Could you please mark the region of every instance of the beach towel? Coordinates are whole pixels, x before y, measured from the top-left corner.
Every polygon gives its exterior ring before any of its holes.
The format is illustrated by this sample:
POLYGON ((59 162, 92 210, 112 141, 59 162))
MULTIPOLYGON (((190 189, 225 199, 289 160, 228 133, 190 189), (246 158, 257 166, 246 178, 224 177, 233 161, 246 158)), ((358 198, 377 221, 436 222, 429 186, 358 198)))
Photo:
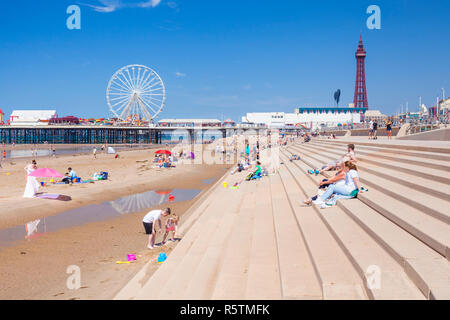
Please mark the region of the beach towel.
MULTIPOLYGON (((80 184, 95 183, 95 181, 93 180, 85 180, 87 181, 75 182, 72 184, 80 184)), ((58 182, 54 184, 57 185, 64 185, 69 183, 62 182, 58 182)))
POLYGON ((70 196, 67 196, 59 194, 37 194, 36 197, 42 199, 51 200, 66 201, 70 201, 72 200, 70 196))

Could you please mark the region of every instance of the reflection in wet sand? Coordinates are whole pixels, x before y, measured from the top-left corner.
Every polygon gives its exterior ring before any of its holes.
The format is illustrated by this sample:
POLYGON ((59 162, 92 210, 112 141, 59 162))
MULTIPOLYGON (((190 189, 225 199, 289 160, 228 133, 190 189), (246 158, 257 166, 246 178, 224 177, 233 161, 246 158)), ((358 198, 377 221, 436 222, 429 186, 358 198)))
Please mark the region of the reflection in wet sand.
POLYGON ((192 200, 201 193, 201 190, 191 189, 176 189, 164 191, 152 191, 120 198, 116 200, 97 205, 91 205, 64 212, 60 214, 27 223, 25 226, 19 226, 7 229, 0 230, 0 247, 10 245, 15 241, 25 239, 31 240, 48 232, 55 232, 64 229, 89 223, 104 221, 118 217, 125 214, 139 213, 170 202, 180 202, 192 200))
POLYGON ((211 184, 215 182, 216 180, 216 178, 210 178, 212 179, 207 179, 203 180, 203 183, 206 184, 211 184))

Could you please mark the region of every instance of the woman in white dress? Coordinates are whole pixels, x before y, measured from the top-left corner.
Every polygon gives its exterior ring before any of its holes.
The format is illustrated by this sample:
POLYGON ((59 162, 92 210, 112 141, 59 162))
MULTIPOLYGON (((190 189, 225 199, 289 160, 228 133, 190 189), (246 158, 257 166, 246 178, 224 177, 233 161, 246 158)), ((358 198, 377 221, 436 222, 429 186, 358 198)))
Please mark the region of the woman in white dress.
POLYGON ((24 168, 27 173, 27 179, 25 191, 23 197, 26 198, 34 198, 39 189, 39 184, 36 178, 28 175, 30 174, 37 169, 37 165, 35 160, 33 160, 31 164, 28 165, 24 168))

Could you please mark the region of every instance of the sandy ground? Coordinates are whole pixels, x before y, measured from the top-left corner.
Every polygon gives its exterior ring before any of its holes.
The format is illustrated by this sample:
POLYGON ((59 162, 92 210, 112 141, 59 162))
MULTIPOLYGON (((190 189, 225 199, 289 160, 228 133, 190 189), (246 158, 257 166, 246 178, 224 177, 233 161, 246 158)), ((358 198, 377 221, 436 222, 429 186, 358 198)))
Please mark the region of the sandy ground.
MULTIPOLYGON (((90 223, 45 234, 31 240, 20 240, 7 247, 0 247, 0 299, 111 299, 134 275, 151 258, 154 262, 155 270, 158 266, 156 260, 159 252, 169 253, 177 243, 169 242, 166 246, 150 251, 146 249, 147 237, 144 233, 141 221, 147 211, 100 222, 90 223), (70 275, 65 272, 69 265, 75 265, 81 268, 81 288, 75 291, 67 289, 66 281, 70 275), (138 261, 129 265, 118 265, 115 261, 124 261, 129 253, 139 254, 138 261)), ((213 185, 204 183, 204 179, 221 178, 229 166, 220 166, 182 165, 172 169, 152 169, 151 161, 154 150, 122 151, 119 159, 114 159, 112 155, 100 154, 96 160, 90 155, 61 156, 56 158, 38 158, 38 166, 53 168, 62 173, 66 172, 69 166, 75 169, 78 175, 86 179, 95 172, 106 171, 110 172, 110 180, 83 185, 52 185, 43 191, 71 196, 72 200, 67 202, 38 199, 22 199, 25 184, 25 174, 24 170, 27 160, 15 160, 7 161, 0 170, 0 230, 25 224, 34 220, 56 215, 68 210, 92 204, 99 204, 132 194, 155 190, 178 189, 195 189, 206 190, 213 185)), ((175 213, 181 216, 194 203, 195 199, 188 201, 170 204, 175 213)))

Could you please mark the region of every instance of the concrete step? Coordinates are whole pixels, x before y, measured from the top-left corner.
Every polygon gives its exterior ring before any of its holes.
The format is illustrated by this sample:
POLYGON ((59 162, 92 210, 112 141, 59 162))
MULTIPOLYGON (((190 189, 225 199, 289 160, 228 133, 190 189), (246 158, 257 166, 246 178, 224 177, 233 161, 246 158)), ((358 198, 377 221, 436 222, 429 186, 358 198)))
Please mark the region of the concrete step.
MULTIPOLYGON (((160 265, 156 271, 150 276, 148 276, 140 281, 141 289, 134 293, 132 299, 143 300, 152 300, 156 299, 159 293, 159 289, 165 286, 168 280, 176 270, 178 265, 186 258, 187 254, 200 236, 202 226, 209 220, 211 215, 210 212, 207 212, 199 219, 203 222, 197 221, 191 228, 182 238, 182 240, 171 253, 164 264, 160 265), (154 288, 160 288, 157 290, 154 288)), ((154 261, 149 261, 148 266, 148 270, 154 263, 154 261)))
MULTIPOLYGON (((358 168, 362 169, 366 172, 376 175, 405 186, 413 188, 416 190, 447 201, 450 201, 450 185, 428 179, 416 176, 412 173, 408 173, 400 172, 396 170, 384 167, 382 163, 376 165, 364 163, 364 161, 358 163, 358 168)), ((304 146, 295 146, 291 148, 296 151, 293 153, 301 153, 304 149, 317 154, 323 154, 324 151, 313 148, 307 148, 304 146)), ((341 155, 331 149, 326 151, 327 152, 334 155, 336 159, 341 155)), ((320 165, 323 166, 325 162, 320 165)))
POLYGON ((423 243, 414 238, 413 236, 376 212, 360 201, 342 201, 338 204, 348 215, 360 225, 394 257, 404 269, 410 278, 428 299, 450 299, 450 266, 446 258, 443 257, 423 243))
MULTIPOLYGON (((164 268, 159 268, 154 275, 150 275, 154 261, 149 261, 133 278, 123 289, 119 291, 113 300, 128 300, 135 299, 144 287, 151 277, 152 281, 155 285, 163 285, 166 277, 168 277, 175 267, 185 256, 185 252, 189 250, 193 243, 197 238, 199 234, 199 229, 200 225, 196 226, 192 226, 193 222, 188 223, 192 231, 191 233, 186 234, 188 229, 182 218, 178 232, 182 239, 182 240, 170 254, 170 260, 175 262, 173 263, 164 265, 164 268)), ((188 219, 195 219, 196 220, 204 214, 211 202, 211 198, 207 197, 189 216, 188 219)), ((146 299, 145 294, 139 299, 146 299)), ((203 219, 208 219, 207 214, 203 219)), ((150 292, 154 294, 156 292, 150 292)))
MULTIPOLYGON (((368 142, 370 141, 365 142, 350 140, 343 139, 337 141, 333 139, 333 142, 344 144, 352 143, 364 146, 375 146, 390 149, 399 150, 403 150, 421 152, 428 152, 440 154, 449 155, 450 153, 450 148, 446 147, 445 148, 438 146, 426 146, 414 144, 410 142, 406 143, 406 142, 395 143, 395 142, 388 143, 378 142, 380 141, 372 142, 368 142)), ((327 139, 312 139, 326 142, 331 141, 327 139)), ((422 143, 421 141, 417 143, 422 143)))
MULTIPOLYGON (((385 148, 381 147, 371 146, 362 145, 358 143, 353 143, 358 146, 357 149, 362 150, 369 152, 379 152, 388 154, 401 155, 411 156, 417 158, 429 159, 436 160, 444 161, 448 163, 450 160, 450 156, 440 153, 427 152, 423 151, 416 152, 412 151, 408 151, 397 149, 385 148)), ((330 140, 313 140, 312 143, 317 143, 323 145, 334 145, 346 149, 347 144, 340 143, 330 140)))
MULTIPOLYGON (((361 278, 366 284, 366 289, 372 299, 381 299, 396 300, 400 299, 417 300, 423 300, 424 296, 420 291, 408 277, 403 269, 386 251, 349 217, 341 210, 332 210, 334 211, 320 212, 322 219, 350 260, 358 272, 361 278), (373 267, 376 270, 380 270, 380 282, 375 281, 371 282, 369 273, 373 267)), ((287 162, 286 166, 299 185, 312 196, 317 192, 317 184, 308 178, 304 173, 299 175, 298 169, 294 164, 287 162)))
POLYGON ((231 170, 230 170, 220 179, 206 192, 201 194, 196 201, 192 207, 188 209, 188 210, 183 216, 183 220, 178 229, 178 234, 182 235, 189 230, 192 226, 211 203, 211 199, 210 195, 222 186, 223 181, 226 181, 231 175, 231 170))
MULTIPOLYGON (((371 189, 368 193, 362 193, 357 197, 362 201, 419 239, 448 259, 450 259, 450 252, 449 248, 450 242, 450 226, 435 218, 425 215, 419 210, 406 204, 375 189, 371 189)), ((303 156, 302 160, 311 167, 318 167, 320 163, 310 158, 303 156)), ((324 177, 330 177, 329 173, 325 173, 324 177)))
MULTIPOLYGON (((450 224, 450 212, 448 209, 450 205, 450 202, 422 192, 418 191, 410 186, 405 186, 390 180, 365 171, 364 168, 359 167, 360 180, 363 185, 370 188, 375 188, 382 192, 403 202, 423 212, 448 224, 450 224)), ((320 163, 326 163, 332 161, 335 155, 327 151, 320 151, 318 152, 303 148, 302 154, 320 163)))
POLYGON ((183 298, 191 300, 205 300, 211 298, 216 283, 220 265, 229 240, 234 234, 232 230, 235 224, 239 223, 239 215, 242 204, 252 186, 248 184, 243 184, 239 190, 229 190, 235 194, 228 200, 235 202, 230 204, 227 210, 221 210, 224 217, 219 227, 210 242, 204 255, 194 273, 189 276, 190 280, 183 298))
MULTIPOLYGON (((450 184, 450 173, 445 173, 440 170, 433 169, 411 164, 403 163, 398 163, 394 161, 383 160, 379 158, 363 157, 357 156, 359 163, 370 164, 380 166, 382 165, 385 168, 395 169, 394 170, 411 174, 428 179, 433 181, 437 181, 446 184, 450 184)), ((317 146, 308 146, 305 144, 301 147, 310 148, 317 148, 317 146)), ((337 159, 341 157, 344 154, 340 154, 337 159)), ((324 150, 329 150, 325 148, 324 150)))
POLYGON ((143 286, 143 287, 135 296, 136 299, 151 300, 156 299, 161 291, 168 283, 172 276, 179 271, 179 267, 184 261, 189 259, 189 253, 196 243, 203 243, 208 235, 211 235, 213 231, 211 227, 217 220, 218 205, 220 205, 219 200, 225 198, 228 190, 217 185, 215 194, 210 195, 210 205, 186 233, 181 241, 170 254, 168 258, 150 278, 143 286), (201 237, 202 241, 197 241, 201 237), (154 289, 158 287, 158 291, 154 289))
POLYGON ((315 268, 317 276, 322 286, 323 296, 324 300, 353 300, 368 299, 363 282, 356 270, 339 246, 321 219, 312 207, 303 207, 298 202, 308 197, 290 176, 286 168, 281 165, 280 174, 291 206, 294 211, 296 219, 315 268))
POLYGON ((282 298, 282 294, 277 249, 274 228, 271 199, 270 190, 270 183, 269 179, 263 179, 258 181, 253 181, 257 188, 257 195, 253 228, 253 235, 250 255, 246 293, 245 298, 249 300, 278 300, 282 298))
POLYGON ((238 220, 235 222, 229 242, 223 257, 212 296, 213 300, 244 300, 246 295, 247 279, 253 234, 255 214, 259 214, 256 211, 256 200, 257 198, 256 189, 246 195, 246 199, 242 204, 240 208, 238 220))
MULTIPOLYGON (((386 160, 393 163, 397 162, 402 164, 405 163, 416 165, 423 168, 424 166, 427 170, 431 168, 442 171, 446 173, 450 172, 450 158, 445 160, 429 159, 418 158, 415 156, 408 155, 394 154, 385 152, 383 151, 387 149, 369 150, 365 149, 358 146, 356 150, 357 158, 361 157, 378 158, 386 160)), ((340 157, 347 152, 347 147, 343 145, 339 145, 333 144, 331 148, 329 144, 321 143, 317 141, 309 144, 310 145, 319 147, 326 150, 332 149, 333 151, 340 152, 340 157)))
MULTIPOLYGON (((395 259, 404 269, 406 273, 427 298, 432 299, 441 299, 448 300, 450 297, 450 266, 448 261, 437 252, 397 225, 362 202, 360 201, 339 201, 338 206, 357 223, 395 259)), ((295 162, 295 166, 299 167, 304 174, 309 168, 308 165, 302 162, 295 162)), ((309 176, 317 182, 321 177, 309 176)))
POLYGON ((214 212, 208 222, 204 224, 202 229, 201 234, 186 253, 186 257, 179 264, 171 277, 167 279, 166 285, 160 288, 157 298, 163 300, 180 299, 184 299, 186 291, 191 282, 192 276, 196 274, 197 269, 201 268, 201 265, 211 243, 217 244, 221 240, 216 238, 222 236, 221 228, 228 225, 230 220, 229 215, 234 213, 239 207, 243 193, 235 192, 233 190, 224 188, 220 197, 216 199, 215 203, 207 209, 214 212))
POLYGON ((294 214, 286 194, 286 191, 279 175, 275 174, 270 177, 270 184, 272 199, 273 213, 280 271, 283 299, 322 299, 322 291, 321 286, 318 280, 310 257, 299 228, 294 214))

